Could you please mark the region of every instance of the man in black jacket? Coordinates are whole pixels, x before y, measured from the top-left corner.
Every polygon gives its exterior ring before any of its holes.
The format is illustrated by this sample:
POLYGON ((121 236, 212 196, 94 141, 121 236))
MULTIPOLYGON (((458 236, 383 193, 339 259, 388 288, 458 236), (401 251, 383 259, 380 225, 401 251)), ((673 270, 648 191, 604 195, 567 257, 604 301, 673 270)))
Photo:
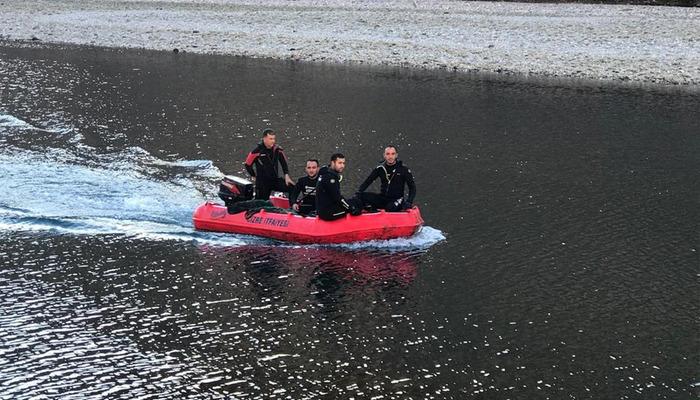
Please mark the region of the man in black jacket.
POLYGON ((310 159, 306 161, 305 171, 307 175, 298 179, 296 184, 292 190, 289 200, 293 209, 303 215, 307 215, 316 210, 316 188, 318 180, 319 165, 319 161, 315 159, 310 159))
POLYGON ((416 187, 413 176, 410 169, 402 164, 398 158, 398 154, 395 146, 389 144, 384 151, 384 162, 377 166, 360 186, 358 190, 358 196, 362 201, 364 205, 369 205, 378 209, 384 209, 389 212, 404 210, 412 207, 412 204, 416 194, 416 187), (380 193, 365 193, 365 191, 378 177, 381 182, 381 186, 380 193), (408 197, 404 199, 404 186, 408 186, 408 197))
POLYGON ((272 190, 283 192, 289 194, 291 187, 294 183, 289 176, 287 160, 282 148, 276 145, 276 133, 271 129, 264 129, 262 136, 262 142, 248 154, 245 163, 246 169, 255 181, 256 194, 254 198, 264 200, 268 199, 272 190), (282 167, 284 178, 278 177, 278 163, 282 167))
POLYGON ((342 179, 342 173, 345 167, 345 156, 340 153, 336 153, 331 156, 330 164, 320 169, 316 191, 316 201, 317 213, 321 219, 329 221, 335 220, 343 217, 349 213, 354 215, 362 210, 352 201, 347 201, 341 194, 340 187, 340 183, 342 179))

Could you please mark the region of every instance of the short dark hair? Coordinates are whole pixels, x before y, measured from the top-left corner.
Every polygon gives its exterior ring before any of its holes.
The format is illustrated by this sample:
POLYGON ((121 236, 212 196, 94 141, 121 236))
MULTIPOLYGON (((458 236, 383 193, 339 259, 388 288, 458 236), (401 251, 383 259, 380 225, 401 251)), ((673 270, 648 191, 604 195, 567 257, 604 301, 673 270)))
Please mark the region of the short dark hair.
POLYGON ((385 146, 385 151, 387 147, 388 148, 393 148, 397 153, 398 151, 398 150, 396 146, 392 144, 389 144, 385 146))
POLYGON ((341 158, 343 159, 346 157, 341 153, 333 153, 330 159, 331 162, 336 161, 336 160, 341 158))
POLYGON ((319 160, 317 159, 310 158, 312 159, 308 159, 306 160, 307 164, 309 162, 315 162, 317 166, 320 165, 319 160))
POLYGON ((262 137, 264 137, 270 135, 275 135, 275 133, 273 129, 268 128, 262 131, 262 137))

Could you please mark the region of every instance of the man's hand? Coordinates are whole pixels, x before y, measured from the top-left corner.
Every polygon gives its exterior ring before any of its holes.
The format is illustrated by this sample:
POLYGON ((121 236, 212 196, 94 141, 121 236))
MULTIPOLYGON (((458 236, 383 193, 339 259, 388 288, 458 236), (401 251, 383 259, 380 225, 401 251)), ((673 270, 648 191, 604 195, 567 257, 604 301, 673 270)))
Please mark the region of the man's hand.
POLYGON ((358 207, 357 206, 356 204, 352 203, 350 203, 350 207, 349 211, 350 215, 355 216, 361 215, 362 211, 362 209, 358 207))
POLYGON ((292 205, 292 209, 297 212, 298 212, 300 208, 299 204, 296 203, 292 205))
POLYGON ((284 176, 285 182, 287 186, 294 186, 295 182, 292 180, 288 174, 285 174, 284 176))

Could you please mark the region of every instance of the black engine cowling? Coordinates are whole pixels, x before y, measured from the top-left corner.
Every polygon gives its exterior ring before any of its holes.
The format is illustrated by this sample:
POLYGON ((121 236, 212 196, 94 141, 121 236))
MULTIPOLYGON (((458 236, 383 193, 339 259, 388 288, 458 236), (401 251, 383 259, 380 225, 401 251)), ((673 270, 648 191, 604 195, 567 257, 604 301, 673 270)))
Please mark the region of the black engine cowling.
POLYGON ((224 176, 220 183, 218 195, 224 202, 227 207, 241 201, 245 201, 253 199, 254 191, 254 184, 246 179, 234 176, 224 176))

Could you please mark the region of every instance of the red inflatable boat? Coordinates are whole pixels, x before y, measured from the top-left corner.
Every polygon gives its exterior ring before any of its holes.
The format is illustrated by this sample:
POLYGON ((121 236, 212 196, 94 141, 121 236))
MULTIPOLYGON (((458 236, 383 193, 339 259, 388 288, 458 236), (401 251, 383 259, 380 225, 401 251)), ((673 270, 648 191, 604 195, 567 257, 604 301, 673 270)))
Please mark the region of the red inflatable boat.
POLYGON ((225 206, 207 202, 197 208, 193 214, 194 227, 199 230, 245 234, 301 243, 317 243, 321 244, 342 243, 371 240, 382 240, 403 237, 409 237, 416 233, 423 224, 423 220, 417 207, 401 212, 386 212, 364 213, 358 216, 350 216, 334 221, 324 221, 317 217, 304 217, 299 215, 274 213, 261 210, 254 214, 245 216, 249 213, 242 212, 230 215, 225 206))
MULTIPOLYGON (((233 176, 225 176, 220 184, 219 196, 227 205, 221 205, 207 202, 199 206, 195 211, 193 217, 194 227, 199 230, 245 234, 301 243, 317 243, 321 244, 340 243, 373 240, 383 240, 411 236, 419 230, 423 223, 419 209, 415 207, 402 212, 386 212, 382 211, 346 217, 335 221, 324 221, 317 217, 306 217, 294 214, 284 214, 261 210, 254 213, 247 212, 229 213, 227 206, 234 205, 240 201, 252 199, 253 185, 248 180, 233 176)), ((280 208, 287 208, 289 203, 287 198, 273 195, 269 199, 273 206, 280 208)))

